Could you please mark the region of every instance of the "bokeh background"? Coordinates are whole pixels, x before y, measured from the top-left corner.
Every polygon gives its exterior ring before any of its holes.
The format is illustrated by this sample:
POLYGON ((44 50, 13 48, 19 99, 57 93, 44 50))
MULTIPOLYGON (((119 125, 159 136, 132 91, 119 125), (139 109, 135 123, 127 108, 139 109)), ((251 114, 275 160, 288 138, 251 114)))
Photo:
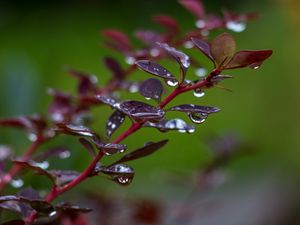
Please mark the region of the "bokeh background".
MULTIPOLYGON (((129 149, 135 149, 147 141, 158 141, 165 138, 171 139, 168 145, 158 153, 147 158, 130 163, 136 170, 135 179, 131 185, 125 188, 100 178, 91 180, 67 194, 66 198, 72 198, 84 192, 103 193, 110 195, 151 198, 167 204, 178 201, 186 201, 191 192, 190 188, 181 183, 177 185, 168 181, 169 174, 178 174, 182 183, 188 183, 188 177, 211 159, 212 155, 205 141, 209 136, 218 136, 231 132, 235 132, 254 147, 254 154, 239 157, 226 167, 229 177, 228 181, 218 189, 211 190, 203 197, 205 201, 222 202, 221 207, 213 207, 209 210, 199 210, 201 216, 194 221, 190 220, 191 224, 268 224, 300 224, 296 217, 298 210, 300 151, 299 133, 300 129, 299 78, 299 71, 300 3, 296 0, 282 1, 260 0, 243 1, 237 0, 204 1, 209 12, 219 14, 223 8, 238 12, 257 12, 261 15, 258 20, 249 23, 245 32, 235 34, 239 49, 273 49, 273 56, 258 70, 244 69, 230 72, 235 78, 223 84, 234 92, 217 89, 208 90, 204 98, 196 99, 190 92, 179 98, 178 102, 184 101, 221 107, 222 111, 212 116, 192 134, 183 134, 175 132, 161 133, 155 130, 145 129, 128 138, 125 142, 129 149)), ((51 99, 46 93, 48 86, 71 92, 75 91, 75 82, 65 71, 65 65, 97 75, 100 84, 104 85, 111 75, 101 61, 104 56, 115 56, 126 66, 122 55, 105 48, 101 44, 102 38, 99 31, 106 28, 117 28, 131 35, 138 28, 149 28, 160 29, 150 20, 153 14, 168 14, 178 19, 183 31, 194 27, 194 18, 174 0, 159 0, 140 1, 136 0, 71 1, 0 1, 0 117, 6 117, 33 114, 37 112, 44 114, 51 99)), ((53 162, 50 167, 83 170, 90 159, 78 144, 76 138, 61 137, 55 142, 48 145, 63 144, 72 150, 72 157, 66 160, 53 162)), ((0 143, 12 145, 16 152, 21 152, 28 144, 25 133, 3 128, 0 132, 0 143)), ((103 133, 105 122, 111 112, 108 108, 94 111, 95 121, 94 129, 103 133)), ((45 191, 49 185, 43 179, 27 174, 25 184, 45 191)), ((141 80, 149 76, 140 71, 133 75, 132 80, 141 80)), ((196 57, 202 57, 197 50, 185 50, 196 57)), ((133 95, 124 95, 124 98, 133 98, 133 95)), ((193 74, 189 74, 190 78, 195 78, 193 74)), ((11 188, 11 192, 19 191, 11 188)), ((173 64, 166 60, 167 65, 173 64)), ((208 68, 212 66, 207 62, 208 68)))

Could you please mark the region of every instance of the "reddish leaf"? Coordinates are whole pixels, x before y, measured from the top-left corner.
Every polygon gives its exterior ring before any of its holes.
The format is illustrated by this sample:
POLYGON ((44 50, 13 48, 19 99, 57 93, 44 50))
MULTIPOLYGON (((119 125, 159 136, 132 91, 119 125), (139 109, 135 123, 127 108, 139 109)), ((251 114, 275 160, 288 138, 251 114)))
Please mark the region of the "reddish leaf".
POLYGON ((213 57, 217 68, 220 69, 224 66, 231 60, 235 53, 236 49, 236 45, 235 41, 233 37, 227 33, 222 33, 214 39, 213 40, 211 44, 211 53, 213 57))
POLYGON ((63 159, 68 158, 71 154, 69 150, 64 147, 55 147, 47 150, 34 157, 34 161, 40 162, 47 159, 51 157, 57 157, 63 159))
POLYGON ((107 137, 110 137, 120 126, 125 120, 125 114, 118 110, 117 110, 113 112, 109 118, 106 123, 106 133, 107 137))
POLYGON ((152 154, 164 146, 168 141, 169 140, 161 140, 163 141, 155 142, 157 143, 153 142, 147 143, 142 147, 136 150, 125 155, 120 159, 116 162, 113 164, 118 164, 134 160, 144 157, 148 156, 148 155, 152 154))
POLYGON ((70 170, 51 170, 47 172, 55 179, 55 185, 60 186, 62 186, 72 181, 77 178, 80 174, 79 172, 70 170))
POLYGON ((199 19, 201 19, 205 16, 204 7, 201 1, 199 0, 181 0, 178 2, 182 5, 189 11, 193 14, 199 19))
POLYGON ((60 133, 62 133, 72 135, 80 136, 93 137, 97 136, 94 132, 87 127, 80 125, 66 124, 62 123, 58 123, 56 124, 57 128, 54 130, 60 133))
POLYGON ((177 22, 174 18, 171 17, 166 15, 157 15, 153 17, 153 20, 157 23, 167 28, 171 33, 176 34, 179 32, 179 28, 177 22))
POLYGON ((116 44, 121 48, 125 50, 130 51, 132 48, 129 40, 127 36, 127 35, 122 32, 118 30, 112 29, 105 29, 107 30, 103 30, 102 33, 105 37, 109 38, 116 44))
POLYGON ((259 67, 263 62, 265 60, 271 56, 272 54, 272 50, 258 50, 256 51, 244 50, 236 53, 229 63, 225 66, 225 69, 232 69, 245 67, 250 66, 248 67, 254 68, 259 67))
POLYGON ((211 60, 214 61, 213 57, 211 53, 211 48, 210 44, 202 40, 194 38, 191 38, 192 41, 199 50, 204 54, 211 60))
POLYGON ((119 110, 121 111, 130 117, 135 120, 159 120, 163 118, 165 114, 165 112, 161 109, 160 108, 149 105, 143 102, 136 101, 130 100, 131 101, 126 101, 122 102, 119 106, 119 110))
POLYGON ((151 99, 160 100, 163 92, 163 86, 160 81, 154 78, 151 78, 146 80, 140 85, 139 89, 139 93, 147 99, 151 99))
POLYGON ((113 58, 109 57, 105 57, 104 59, 104 63, 109 70, 113 73, 114 78, 118 80, 122 80, 123 79, 125 74, 123 70, 118 62, 118 61, 113 58))

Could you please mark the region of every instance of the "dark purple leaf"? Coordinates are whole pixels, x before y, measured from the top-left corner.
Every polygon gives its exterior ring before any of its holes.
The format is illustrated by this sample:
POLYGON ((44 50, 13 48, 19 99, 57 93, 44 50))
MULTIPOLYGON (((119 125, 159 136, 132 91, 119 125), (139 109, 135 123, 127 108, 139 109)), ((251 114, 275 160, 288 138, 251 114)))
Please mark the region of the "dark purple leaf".
POLYGON ((82 207, 75 205, 64 202, 60 202, 62 203, 59 203, 54 207, 59 210, 72 212, 77 213, 88 213, 92 211, 92 209, 90 208, 82 207))
POLYGON ((47 215, 54 211, 55 211, 54 207, 49 203, 43 200, 31 200, 29 203, 30 207, 37 211, 38 213, 47 214, 47 215))
POLYGON ((211 60, 214 62, 214 61, 213 57, 211 53, 211 48, 210 44, 205 41, 199 39, 193 38, 191 38, 192 41, 197 48, 205 55, 211 60))
POLYGON ((31 188, 24 188, 26 189, 22 189, 18 194, 19 198, 20 198, 19 202, 19 206, 21 210, 22 217, 25 218, 32 214, 35 211, 28 205, 31 200, 41 200, 41 198, 38 192, 35 190, 31 188))
POLYGON ((181 0, 178 2, 182 5, 189 11, 193 14, 199 19, 201 19, 205 16, 204 7, 201 1, 199 0, 181 0))
POLYGON ((265 60, 271 56, 272 54, 272 50, 260 50, 254 51, 244 50, 236 53, 231 60, 225 67, 225 69, 232 69, 246 67, 248 66, 255 69, 259 67, 263 62, 265 60))
POLYGON ((95 157, 96 155, 93 145, 87 140, 83 138, 80 138, 79 141, 85 148, 90 154, 92 157, 95 157))
POLYGON ((203 106, 191 104, 182 104, 184 105, 180 105, 172 107, 168 110, 173 111, 179 111, 189 113, 204 113, 209 114, 219 112, 220 110, 219 108, 207 106, 203 106))
POLYGON ((103 167, 101 171, 103 173, 111 176, 111 179, 121 185, 127 185, 131 183, 133 179, 134 175, 134 171, 133 168, 127 165, 123 164, 117 164, 107 167, 103 167))
POLYGON ((147 99, 151 99, 160 100, 163 92, 163 86, 159 80, 154 78, 150 78, 150 79, 145 80, 140 86, 139 90, 140 94, 146 98, 147 99))
POLYGON ((165 15, 157 15, 153 17, 153 21, 165 27, 169 30, 169 32, 174 34, 178 34, 179 30, 179 28, 176 20, 173 18, 169 16, 165 15))
POLYGON ((160 108, 149 105, 143 102, 136 101, 130 100, 132 101, 126 101, 122 102, 119 106, 119 110, 121 111, 130 117, 135 120, 159 120, 163 118, 165 114, 165 112, 161 109, 160 108))
POLYGON ((224 68, 222 67, 227 65, 226 64, 231 60, 234 55, 236 51, 236 44, 234 39, 230 34, 226 33, 223 33, 219 35, 211 42, 211 54, 213 57, 217 68, 222 69, 224 68))
POLYGON ((21 209, 19 205, 19 202, 15 201, 8 201, 0 203, 0 209, 2 209, 10 211, 14 213, 16 213, 21 215, 21 209))
POLYGON ((125 120, 125 114, 118 110, 117 110, 113 112, 109 118, 106 123, 106 133, 107 137, 110 137, 120 126, 125 120))
POLYGON ((118 80, 122 80, 123 79, 125 74, 124 70, 123 70, 118 62, 118 61, 113 58, 109 57, 105 57, 104 59, 104 63, 109 70, 113 73, 114 78, 118 80))
POLYGON ((125 155, 120 159, 116 162, 115 161, 114 165, 134 160, 144 157, 148 156, 148 155, 152 154, 164 146, 168 141, 169 140, 164 140, 157 142, 153 142, 147 143, 142 147, 125 155))
POLYGON ((96 97, 98 101, 111 106, 113 108, 115 108, 115 105, 118 103, 117 100, 111 97, 103 95, 97 95, 96 97))
POLYGON ((80 174, 79 172, 70 170, 51 170, 47 172, 55 179, 55 185, 60 186, 62 186, 72 181, 77 178, 80 174))
POLYGON ((0 196, 0 203, 6 202, 9 201, 20 201, 20 198, 16 196, 12 195, 7 195, 5 196, 0 196))
POLYGON ((25 222, 22 220, 13 220, 6 222, 2 223, 2 225, 25 225, 25 222))
POLYGON ((144 125, 144 127, 152 127, 156 128, 162 132, 166 132, 170 130, 176 130, 182 133, 192 133, 195 131, 195 127, 192 125, 187 125, 186 122, 181 119, 177 118, 177 119, 166 120, 162 120, 156 123, 150 122, 146 122, 144 125))
POLYGON ((176 79, 167 69, 156 63, 152 62, 148 60, 140 60, 136 62, 136 64, 140 69, 144 70, 144 71, 156 76, 160 77, 166 80, 176 80, 176 79))
POLYGON ((55 147, 47 150, 34 157, 34 161, 40 162, 52 157, 57 157, 61 159, 64 159, 70 157, 71 154, 69 150, 64 147, 55 147))
POLYGON ((107 30, 103 30, 102 33, 105 37, 109 38, 113 43, 117 45, 117 47, 124 50, 125 51, 131 51, 132 48, 128 38, 124 33, 118 30, 112 29, 105 29, 107 30))
POLYGON ((93 137, 97 136, 94 132, 87 127, 80 125, 67 124, 61 123, 57 123, 56 126, 57 126, 54 130, 60 133, 64 133, 64 134, 80 136, 93 137))
POLYGON ((157 43, 160 47, 166 51, 179 63, 181 68, 185 71, 190 65, 190 61, 188 56, 184 53, 172 47, 165 43, 157 43))
POLYGON ((72 76, 76 77, 79 81, 77 90, 80 95, 86 95, 90 93, 95 93, 95 92, 97 88, 96 83, 97 85, 97 78, 94 76, 78 71, 77 71, 73 69, 69 69, 68 71, 72 76))
POLYGON ((110 155, 123 152, 126 150, 126 145, 121 144, 107 143, 101 143, 101 142, 97 140, 93 140, 94 143, 99 150, 104 152, 106 155, 110 155))
POLYGON ((25 161, 21 159, 15 159, 12 161, 15 165, 16 164, 23 167, 34 171, 41 175, 43 175, 47 177, 54 183, 54 179, 52 175, 46 169, 49 165, 50 164, 46 161, 39 163, 32 160, 25 161))

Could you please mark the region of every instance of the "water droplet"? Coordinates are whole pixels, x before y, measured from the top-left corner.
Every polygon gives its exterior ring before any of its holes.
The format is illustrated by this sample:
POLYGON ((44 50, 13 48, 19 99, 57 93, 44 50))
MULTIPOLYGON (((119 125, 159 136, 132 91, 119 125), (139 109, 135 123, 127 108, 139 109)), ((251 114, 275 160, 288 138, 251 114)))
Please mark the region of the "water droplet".
POLYGON ((261 64, 255 63, 254 63, 249 66, 249 67, 256 70, 257 69, 259 69, 261 64))
POLYGON ((199 98, 204 96, 205 94, 204 90, 203 92, 202 89, 195 89, 193 95, 194 93, 194 96, 199 98))
POLYGON ((198 68, 197 68, 195 72, 196 76, 201 77, 203 77, 207 75, 207 70, 204 68, 200 68, 202 67, 198 68))
POLYGON ((65 151, 64 151, 60 153, 59 153, 58 157, 59 155, 59 158, 64 159, 69 158, 71 156, 71 152, 67 150, 65 151))
POLYGON ((187 41, 184 43, 184 47, 188 49, 190 49, 194 47, 194 45, 192 41, 187 41))
POLYGON ((42 169, 47 169, 49 166, 49 162, 48 161, 45 161, 41 162, 36 162, 35 161, 34 166, 39 167, 42 169))
POLYGON ((150 54, 152 57, 156 57, 159 56, 160 52, 159 49, 155 48, 153 48, 150 50, 150 54))
POLYGON ((190 113, 189 115, 189 119, 190 118, 192 122, 199 124, 204 123, 208 116, 208 114, 204 113, 190 113))
POLYGON ((129 56, 125 58, 125 62, 130 65, 133 65, 135 63, 136 59, 134 57, 130 56, 129 56))
POLYGON ((171 129, 178 129, 180 130, 185 129, 186 125, 187 126, 186 122, 181 119, 172 119, 174 120, 169 120, 165 125, 166 128, 171 129))
POLYGON ((48 216, 51 217, 55 216, 57 213, 56 211, 53 211, 49 213, 48 216))
POLYGON ((228 21, 226 24, 227 29, 231 30, 235 32, 241 32, 245 30, 246 28, 246 24, 244 22, 232 21, 228 21))
POLYGON ((119 184, 123 185, 127 185, 131 183, 132 179, 131 177, 128 177, 124 175, 121 175, 116 178, 116 179, 119 184))
POLYGON ((186 133, 187 131, 184 129, 179 129, 178 132, 182 133, 186 133))
POLYGON ((62 113, 54 112, 56 113, 52 113, 51 116, 52 120, 56 122, 60 122, 64 120, 64 117, 62 113))
POLYGON ((28 139, 33 142, 35 142, 37 139, 37 135, 34 133, 29 133, 28 135, 28 139))
POLYGON ((98 79, 96 75, 92 75, 90 76, 90 80, 93 84, 97 84, 98 83, 98 79))
POLYGON ((200 20, 202 19, 196 21, 196 27, 201 29, 205 27, 206 25, 206 24, 205 20, 200 20))
POLYGON ((168 86, 173 87, 177 85, 178 85, 178 81, 176 80, 168 80, 167 83, 168 86))
POLYGON ((187 133, 191 134, 189 133, 194 133, 195 132, 195 128, 191 128, 187 130, 187 133))
POLYGON ((151 98, 147 97, 144 98, 147 100, 151 100, 151 98))
POLYGON ((13 179, 13 181, 12 179, 10 183, 11 185, 11 186, 15 188, 19 188, 23 186, 24 185, 24 181, 21 179, 13 179))
POLYGON ((129 92, 131 93, 135 93, 138 92, 139 88, 140 87, 136 84, 131 84, 129 88, 129 92))

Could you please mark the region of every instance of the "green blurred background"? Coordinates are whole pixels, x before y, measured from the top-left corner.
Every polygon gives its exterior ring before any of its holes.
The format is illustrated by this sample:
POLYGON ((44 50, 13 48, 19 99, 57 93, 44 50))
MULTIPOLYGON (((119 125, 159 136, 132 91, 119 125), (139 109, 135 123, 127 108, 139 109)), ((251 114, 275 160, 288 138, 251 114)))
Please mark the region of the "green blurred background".
MULTIPOLYGON (((283 194, 292 189, 297 197, 300 160, 299 148, 300 108, 298 91, 300 79, 298 74, 300 45, 298 40, 300 35, 299 20, 300 6, 296 0, 284 1, 232 0, 204 1, 209 12, 218 14, 224 8, 237 12, 257 12, 261 15, 259 19, 248 24, 246 31, 235 34, 239 49, 273 49, 273 56, 258 70, 244 69, 230 72, 235 78, 223 84, 234 92, 217 89, 208 90, 204 98, 196 99, 190 92, 180 97, 177 102, 190 102, 221 107, 222 111, 212 116, 192 134, 183 134, 175 132, 162 133, 149 129, 142 130, 130 137, 125 142, 130 150, 136 148, 148 140, 156 141, 166 138, 170 139, 169 144, 160 152, 150 157, 131 163, 137 172, 134 182, 128 187, 124 188, 98 178, 87 182, 79 188, 86 190, 109 188, 125 194, 131 193, 155 197, 175 194, 181 190, 169 191, 173 188, 164 183, 164 172, 176 173, 191 172, 198 168, 212 157, 204 140, 208 135, 220 135, 233 130, 255 146, 256 153, 249 156, 242 157, 230 164, 229 169, 234 178, 232 186, 242 186, 255 187, 258 181, 270 179, 273 187, 273 180, 283 186, 283 194)), ((84 71, 96 74, 101 85, 105 84, 110 74, 101 61, 103 56, 116 56, 126 66, 122 56, 101 46, 101 37, 99 30, 107 28, 117 28, 131 35, 138 28, 149 28, 160 29, 150 20, 153 14, 168 14, 178 19, 183 31, 194 27, 194 18, 174 0, 152 0, 146 1, 105 0, 99 1, 0 1, 0 117, 28 115, 38 112, 45 113, 50 100, 46 93, 48 86, 72 92, 75 90, 75 81, 65 73, 65 65, 84 71)), ((75 138, 60 137, 57 142, 49 143, 49 147, 56 143, 65 144, 73 151, 73 156, 68 160, 53 162, 52 167, 82 169, 86 166, 90 159, 78 144, 75 138)), ((0 131, 0 142, 12 145, 16 152, 21 152, 28 144, 24 134, 9 129, 0 131)), ((95 129, 103 133, 105 122, 111 110, 95 110, 95 129)), ((34 180, 33 186, 47 188, 42 179, 28 176, 28 184, 34 180)), ((140 71, 135 73, 132 79, 141 80, 149 76, 140 71)), ((185 50, 190 54, 201 59, 201 53, 195 50, 185 50)), ((196 78, 191 72, 190 78, 196 78)), ((166 60, 167 66, 172 64, 166 60)), ((136 96, 124 95, 131 98, 136 96)))

